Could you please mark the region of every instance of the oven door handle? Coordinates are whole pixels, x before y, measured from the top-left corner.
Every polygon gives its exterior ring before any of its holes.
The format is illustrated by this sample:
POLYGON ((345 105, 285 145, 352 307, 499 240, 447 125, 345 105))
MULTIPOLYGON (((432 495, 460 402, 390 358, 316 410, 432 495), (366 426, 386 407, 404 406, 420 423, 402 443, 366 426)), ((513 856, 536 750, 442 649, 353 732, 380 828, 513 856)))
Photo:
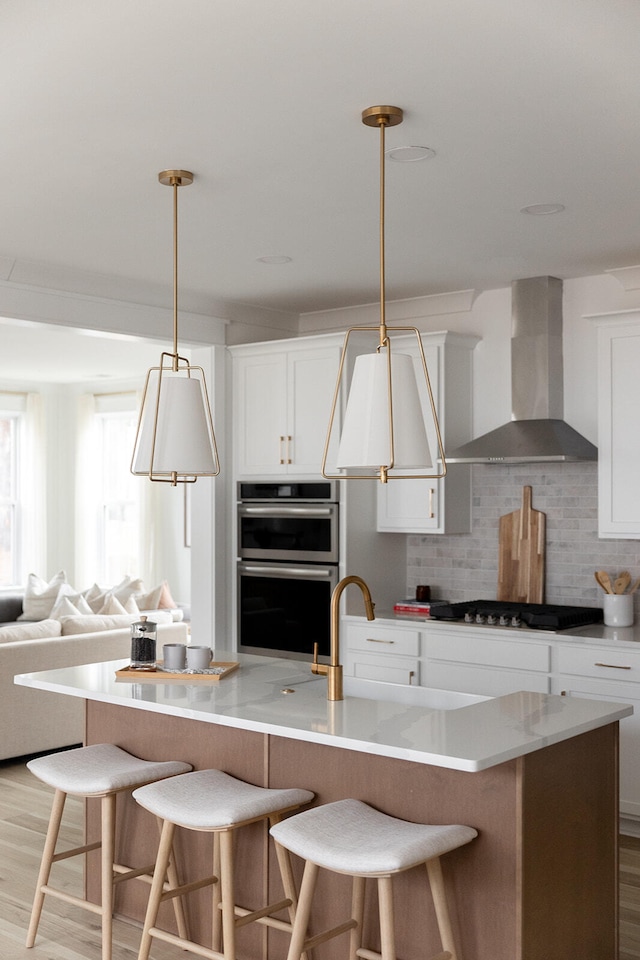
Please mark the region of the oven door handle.
POLYGON ((270 566, 266 564, 254 565, 244 563, 239 565, 239 573, 255 573, 263 575, 275 575, 283 577, 303 577, 306 579, 330 579, 334 571, 332 568, 312 567, 311 566, 298 568, 290 566, 279 567, 275 566, 270 566))
POLYGON ((333 511, 333 507, 305 507, 281 506, 277 507, 267 506, 250 506, 240 505, 238 511, 240 516, 272 516, 276 517, 287 516, 328 517, 332 515, 333 511))

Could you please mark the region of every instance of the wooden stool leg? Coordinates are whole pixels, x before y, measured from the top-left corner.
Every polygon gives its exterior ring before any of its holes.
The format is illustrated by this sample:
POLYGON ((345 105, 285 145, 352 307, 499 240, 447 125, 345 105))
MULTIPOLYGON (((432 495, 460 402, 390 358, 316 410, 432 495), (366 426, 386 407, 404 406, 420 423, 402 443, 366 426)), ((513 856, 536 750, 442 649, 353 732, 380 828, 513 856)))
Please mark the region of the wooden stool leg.
POLYGON ((365 890, 366 881, 365 877, 353 876, 352 899, 352 917, 356 922, 356 926, 352 928, 350 935, 349 960, 356 960, 357 952, 362 946, 362 930, 364 914, 365 890))
POLYGON ((395 960, 396 950, 395 945, 394 918, 391 876, 378 877, 379 914, 380 920, 381 952, 382 960, 395 960))
POLYGON ((426 862, 427 869, 442 946, 444 951, 448 951, 452 960, 457 960, 457 956, 446 895, 440 859, 435 858, 426 862))
POLYGON ((59 832, 65 802, 67 794, 57 789, 54 795, 51 812, 36 888, 26 943, 27 948, 33 947, 35 940, 43 906, 45 894, 42 888, 48 883, 54 854, 59 832))
POLYGON ((115 859, 115 826, 116 794, 110 794, 102 797, 101 808, 101 907, 102 929, 102 960, 111 960, 112 952, 112 937, 114 894, 114 873, 113 866, 115 859))
POLYGON ((213 875, 218 878, 218 882, 213 884, 212 889, 212 949, 217 952, 221 952, 221 926, 222 922, 221 905, 220 854, 220 840, 219 833, 215 832, 213 838, 213 875))
POLYGON ((303 953, 310 915, 313 897, 319 870, 318 866, 310 861, 306 861, 303 876, 293 929, 288 953, 287 960, 300 960, 303 953))
POLYGON ((175 824, 166 820, 163 825, 159 847, 153 877, 138 956, 138 960, 148 960, 152 939, 150 931, 155 925, 163 893, 165 877, 169 860, 171 856, 173 840, 175 831, 175 824))
POLYGON ((297 895, 291 862, 289 852, 274 840, 274 845, 282 880, 285 897, 291 901, 288 911, 290 923, 293 925, 295 919, 297 903, 297 895))
MULTIPOLYGON (((182 897, 176 895, 172 900, 175 917, 179 936, 188 940, 188 929, 182 897)), ((167 866, 167 878, 169 888, 174 889, 180 885, 179 882, 174 848, 172 848, 169 862, 167 866)))
MULTIPOLYGON (((172 902, 179 936, 184 939, 188 939, 188 929, 182 896, 172 897, 172 902)), ((180 886, 179 882, 177 868, 177 860, 174 847, 172 846, 169 862, 167 866, 167 879, 169 887, 174 889, 180 886)), ((156 818, 160 836, 162 831, 162 819, 156 818)))
POLYGON ((222 906, 223 953, 226 960, 236 960, 235 943, 236 924, 235 919, 235 892, 233 851, 234 837, 234 830, 225 830, 220 832, 220 878, 222 906))

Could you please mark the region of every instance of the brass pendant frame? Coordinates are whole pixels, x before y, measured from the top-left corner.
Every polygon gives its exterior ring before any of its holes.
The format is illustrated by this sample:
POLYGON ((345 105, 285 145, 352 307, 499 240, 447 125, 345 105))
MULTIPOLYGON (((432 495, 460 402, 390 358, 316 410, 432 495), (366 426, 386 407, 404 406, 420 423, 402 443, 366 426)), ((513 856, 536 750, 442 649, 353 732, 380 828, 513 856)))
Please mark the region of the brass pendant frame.
POLYGON ((178 205, 177 194, 179 186, 187 186, 193 183, 194 175, 189 171, 176 169, 162 171, 157 175, 160 184, 172 187, 173 193, 173 349, 171 353, 165 351, 161 354, 160 365, 149 369, 146 376, 131 463, 131 472, 139 476, 147 476, 150 481, 169 483, 174 486, 178 483, 193 483, 201 476, 218 476, 220 472, 220 464, 204 369, 199 366, 192 366, 187 358, 181 357, 178 352, 178 205), (163 374, 169 371, 173 374, 183 374, 187 377, 199 380, 203 393, 205 418, 210 439, 212 456, 214 467, 213 472, 191 473, 177 471, 159 473, 154 467, 163 374), (154 373, 158 373, 158 381, 153 418, 153 432, 149 471, 144 473, 135 473, 134 465, 141 433, 150 381, 154 373))
POLYGON ((349 328, 345 335, 322 460, 321 471, 323 476, 328 479, 359 480, 378 480, 383 483, 393 480, 426 479, 440 479, 446 476, 447 464, 420 331, 414 326, 396 326, 389 328, 386 322, 385 282, 385 128, 402 123, 404 113, 400 107, 383 105, 369 107, 362 112, 363 125, 380 128, 380 185, 379 189, 380 205, 380 321, 378 326, 363 326, 349 328), (376 474, 349 474, 345 473, 327 474, 327 462, 337 407, 340 398, 343 372, 351 333, 357 331, 369 331, 378 333, 377 351, 387 348, 387 383, 389 407, 389 437, 390 441, 389 464, 380 466, 376 474), (435 462, 441 462, 441 469, 436 472, 388 475, 388 471, 393 468, 394 458, 391 356, 392 349, 390 333, 415 333, 437 441, 438 453, 435 462))
POLYGON ((391 361, 392 345, 388 326, 384 338, 379 340, 377 347, 378 353, 383 346, 387 349, 387 384, 389 403, 389 435, 390 441, 389 464, 380 466, 376 474, 354 474, 350 475, 343 473, 332 474, 327 472, 327 462, 332 439, 335 419, 341 393, 343 370, 348 354, 349 339, 352 333, 365 332, 380 332, 379 326, 358 326, 347 329, 343 344, 336 384, 333 396, 328 428, 323 453, 321 472, 326 479, 365 480, 378 480, 383 483, 393 480, 426 479, 440 479, 446 477, 447 467, 444 449, 430 380, 420 332, 415 326, 395 326, 391 329, 393 333, 413 333, 416 337, 421 366, 427 390, 437 443, 438 453, 433 461, 441 463, 441 469, 437 472, 388 475, 388 470, 392 469, 394 461, 392 379, 391 361))

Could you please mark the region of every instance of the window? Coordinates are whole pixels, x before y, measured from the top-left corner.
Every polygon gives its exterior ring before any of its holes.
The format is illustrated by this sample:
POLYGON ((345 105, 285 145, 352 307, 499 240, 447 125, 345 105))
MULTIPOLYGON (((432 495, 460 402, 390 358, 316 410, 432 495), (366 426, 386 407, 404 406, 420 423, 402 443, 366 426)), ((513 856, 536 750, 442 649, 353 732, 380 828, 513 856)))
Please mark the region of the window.
POLYGON ((99 561, 101 583, 115 583, 122 575, 122 571, 138 571, 141 567, 138 547, 140 523, 139 484, 130 471, 130 459, 134 444, 137 418, 132 411, 97 413, 96 417, 101 455, 101 468, 99 475, 101 486, 98 539, 99 561))
POLYGON ((126 572, 138 576, 144 565, 141 553, 144 491, 138 479, 130 473, 130 460, 134 444, 137 421, 137 396, 132 392, 100 395, 90 395, 80 398, 80 417, 78 467, 76 482, 76 564, 83 581, 110 584, 118 582, 126 572))

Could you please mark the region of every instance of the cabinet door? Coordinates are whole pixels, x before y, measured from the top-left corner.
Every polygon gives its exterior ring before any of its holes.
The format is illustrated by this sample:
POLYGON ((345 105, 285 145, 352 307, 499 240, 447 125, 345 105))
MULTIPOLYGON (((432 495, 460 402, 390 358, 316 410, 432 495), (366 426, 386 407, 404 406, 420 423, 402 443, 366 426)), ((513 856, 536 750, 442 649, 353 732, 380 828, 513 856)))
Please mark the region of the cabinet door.
POLYGON ((418 630, 373 621, 355 622, 343 621, 342 629, 344 644, 344 665, 346 674, 363 679, 374 680, 410 685, 419 683, 420 634, 418 630))
MULTIPOLYGON (((288 417, 287 436, 291 438, 287 443, 290 462, 287 466, 288 471, 297 474, 319 474, 320 470, 339 364, 340 350, 337 346, 291 352, 288 357, 287 371, 288 381, 288 417)), ((338 414, 335 425, 339 429, 340 422, 338 414)))
POLYGON ((602 326, 598 331, 599 355, 599 414, 598 418, 599 536, 609 538, 640 538, 640 498, 638 494, 640 475, 640 444, 637 439, 638 373, 640 369, 640 322, 602 326))
POLYGON ((580 677, 559 675, 552 680, 552 693, 630 704, 634 707, 634 715, 620 720, 620 813, 640 818, 640 699, 636 699, 637 693, 636 684, 595 680, 580 677))
POLYGON ((287 435, 287 363, 285 353, 266 353, 262 355, 234 356, 234 440, 238 477, 249 476, 283 474, 287 468, 286 461, 287 435))
MULTIPOLYGON (((450 464, 445 479, 392 482, 378 485, 378 505, 377 528, 380 532, 424 533, 465 533, 471 530, 470 466, 466 464, 450 464)), ((455 447, 471 438, 472 395, 472 351, 477 338, 458 337, 448 334, 422 335, 423 347, 446 456, 447 445, 455 447)), ((412 356, 417 378, 425 380, 415 337, 399 338, 397 349, 412 356)), ((432 457, 437 457, 439 451, 434 426, 428 432, 428 440, 432 457)), ((425 388, 423 400, 427 422, 431 423, 428 400, 425 388)))

